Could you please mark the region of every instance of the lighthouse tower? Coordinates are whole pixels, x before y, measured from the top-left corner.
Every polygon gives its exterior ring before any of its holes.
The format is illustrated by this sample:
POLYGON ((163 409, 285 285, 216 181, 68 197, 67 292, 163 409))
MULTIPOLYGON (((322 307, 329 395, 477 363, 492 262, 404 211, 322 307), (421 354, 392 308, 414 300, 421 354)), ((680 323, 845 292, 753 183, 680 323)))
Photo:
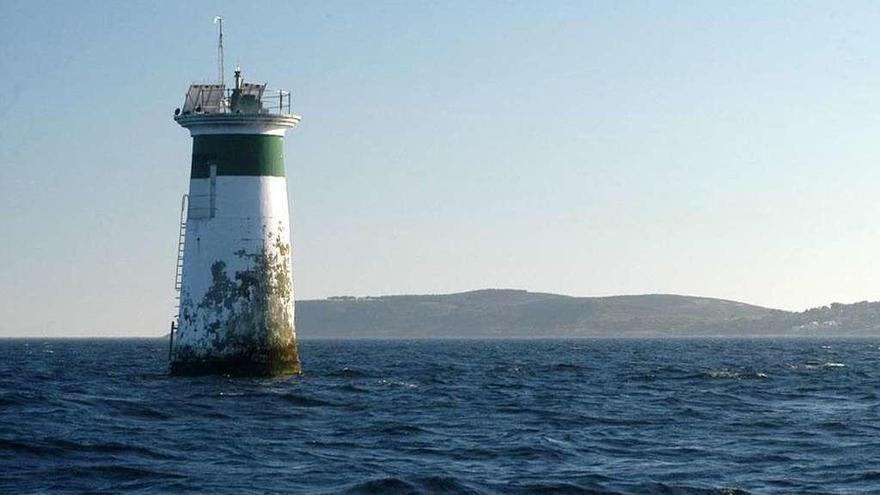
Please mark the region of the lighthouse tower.
POLYGON ((300 364, 295 337, 289 211, 283 144, 285 132, 298 124, 300 117, 291 113, 291 97, 288 91, 268 91, 265 84, 245 83, 237 67, 232 90, 227 90, 221 79, 219 84, 194 84, 189 88, 183 107, 175 111, 174 121, 190 131, 193 141, 189 193, 184 196, 181 215, 181 233, 176 288, 179 292, 179 311, 170 336, 170 367, 172 374, 274 375, 300 373, 300 364))

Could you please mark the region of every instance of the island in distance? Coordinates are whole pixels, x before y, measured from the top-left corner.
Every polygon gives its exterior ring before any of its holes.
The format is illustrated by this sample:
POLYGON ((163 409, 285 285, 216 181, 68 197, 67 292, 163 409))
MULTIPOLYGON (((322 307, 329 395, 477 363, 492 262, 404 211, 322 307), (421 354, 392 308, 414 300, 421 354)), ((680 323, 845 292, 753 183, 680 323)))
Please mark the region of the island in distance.
POLYGON ((334 297, 322 300, 296 301, 297 334, 302 338, 411 338, 566 338, 589 337, 728 337, 783 336, 880 336, 880 302, 864 302, 852 304, 833 304, 800 312, 790 312, 730 301, 710 298, 661 294, 600 297, 579 297, 503 289, 489 289, 454 294, 365 297, 334 297))

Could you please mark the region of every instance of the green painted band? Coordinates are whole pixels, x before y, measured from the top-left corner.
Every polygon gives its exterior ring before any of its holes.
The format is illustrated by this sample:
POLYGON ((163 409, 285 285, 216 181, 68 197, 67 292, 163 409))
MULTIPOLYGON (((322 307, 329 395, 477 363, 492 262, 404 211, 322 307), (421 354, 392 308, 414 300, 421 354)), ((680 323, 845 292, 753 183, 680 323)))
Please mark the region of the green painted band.
POLYGON ((218 176, 286 176, 283 157, 283 140, 282 136, 234 134, 221 134, 219 135, 201 135, 193 137, 193 148, 191 172, 191 178, 210 178, 210 167, 216 164, 218 176))

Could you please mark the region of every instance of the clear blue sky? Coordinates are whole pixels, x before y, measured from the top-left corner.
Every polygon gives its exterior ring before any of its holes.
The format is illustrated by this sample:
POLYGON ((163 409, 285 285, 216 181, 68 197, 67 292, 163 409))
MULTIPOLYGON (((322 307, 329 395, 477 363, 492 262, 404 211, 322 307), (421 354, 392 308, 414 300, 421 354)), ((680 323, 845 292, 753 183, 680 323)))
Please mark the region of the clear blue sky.
POLYGON ((453 292, 486 287, 506 287, 586 296, 661 292, 711 296, 788 309, 880 298, 880 29, 880 4, 873 2, 257 2, 49 2, 1 0, 0 65, 3 92, 0 119, 0 336, 160 335, 170 322, 179 201, 187 186, 191 138, 170 119, 190 83, 215 78, 215 14, 226 16, 227 71, 239 61, 247 77, 292 89, 303 121, 286 142, 294 231, 294 272, 297 297, 453 292))

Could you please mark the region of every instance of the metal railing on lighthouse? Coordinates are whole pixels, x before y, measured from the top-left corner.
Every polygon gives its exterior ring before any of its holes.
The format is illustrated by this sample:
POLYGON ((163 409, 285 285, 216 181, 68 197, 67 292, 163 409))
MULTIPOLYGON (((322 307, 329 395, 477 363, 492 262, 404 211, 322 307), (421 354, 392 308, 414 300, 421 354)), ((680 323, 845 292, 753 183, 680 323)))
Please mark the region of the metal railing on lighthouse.
POLYGON ((249 114, 288 115, 292 114, 292 95, 291 91, 279 89, 268 89, 266 84, 247 83, 241 82, 238 88, 227 88, 222 84, 194 84, 189 87, 180 115, 251 113, 249 114))

